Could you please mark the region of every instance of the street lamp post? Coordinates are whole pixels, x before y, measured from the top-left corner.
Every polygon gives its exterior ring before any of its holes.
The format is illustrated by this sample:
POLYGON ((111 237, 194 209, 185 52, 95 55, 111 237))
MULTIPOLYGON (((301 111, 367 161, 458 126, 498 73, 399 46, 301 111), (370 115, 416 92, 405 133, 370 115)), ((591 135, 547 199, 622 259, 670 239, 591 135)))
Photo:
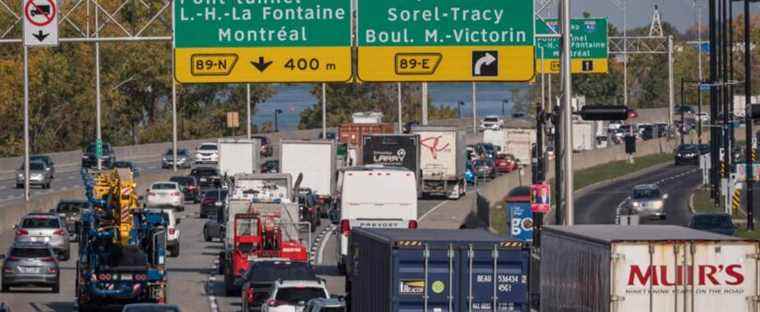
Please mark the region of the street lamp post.
POLYGON ((280 109, 276 109, 274 112, 274 128, 275 126, 274 132, 279 132, 278 123, 278 115, 283 113, 284 112, 280 109))
POLYGON ((461 112, 462 107, 466 104, 465 103, 464 101, 459 101, 458 104, 457 109, 458 107, 458 116, 460 120, 462 117, 462 110, 461 112))
POLYGON ((503 118, 506 118, 506 114, 505 109, 506 104, 509 102, 507 99, 503 99, 505 100, 502 100, 502 114, 503 118))

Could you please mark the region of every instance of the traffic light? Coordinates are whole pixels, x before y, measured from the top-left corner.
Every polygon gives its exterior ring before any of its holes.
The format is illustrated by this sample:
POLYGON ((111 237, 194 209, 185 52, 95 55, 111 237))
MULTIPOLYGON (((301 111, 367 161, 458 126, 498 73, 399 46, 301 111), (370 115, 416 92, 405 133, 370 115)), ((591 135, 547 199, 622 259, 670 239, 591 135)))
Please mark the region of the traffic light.
POLYGON ((592 121, 608 121, 627 120, 629 117, 629 112, 631 111, 628 107, 624 106, 602 105, 586 105, 580 110, 579 114, 583 120, 592 121))

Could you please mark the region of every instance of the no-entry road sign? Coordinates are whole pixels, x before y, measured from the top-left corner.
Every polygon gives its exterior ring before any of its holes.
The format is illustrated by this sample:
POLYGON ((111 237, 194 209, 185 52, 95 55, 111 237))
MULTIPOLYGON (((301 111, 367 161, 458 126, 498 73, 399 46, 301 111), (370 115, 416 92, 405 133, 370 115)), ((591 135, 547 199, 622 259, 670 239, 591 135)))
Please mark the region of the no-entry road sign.
POLYGON ((175 77, 179 82, 188 83, 301 82, 337 82, 350 80, 352 76, 351 55, 351 0, 174 0, 174 19, 175 77))
POLYGON ((501 81, 523 82, 531 81, 535 76, 533 0, 481 0, 477 1, 457 0, 386 0, 378 1, 358 1, 358 79, 364 81, 390 82, 395 81, 501 81))
POLYGON ((58 9, 55 0, 22 0, 22 4, 24 25, 24 44, 27 46, 51 46, 58 45, 58 9))

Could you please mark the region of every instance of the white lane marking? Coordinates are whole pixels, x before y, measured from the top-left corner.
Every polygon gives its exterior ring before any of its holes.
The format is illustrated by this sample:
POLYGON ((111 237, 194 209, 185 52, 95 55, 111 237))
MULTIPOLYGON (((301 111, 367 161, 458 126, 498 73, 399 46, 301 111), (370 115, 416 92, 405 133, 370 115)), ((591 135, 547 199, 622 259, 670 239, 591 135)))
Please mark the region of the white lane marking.
POLYGON ((330 225, 329 230, 326 232, 325 237, 327 239, 323 239, 320 244, 319 248, 317 261, 317 265, 322 265, 323 261, 324 250, 326 246, 328 241, 332 238, 333 235, 332 235, 336 228, 336 226, 334 225, 330 225))
POLYGON ((419 218, 419 221, 421 221, 427 217, 429 215, 438 209, 445 204, 449 202, 450 201, 446 200, 441 202, 432 208, 424 214, 419 218))

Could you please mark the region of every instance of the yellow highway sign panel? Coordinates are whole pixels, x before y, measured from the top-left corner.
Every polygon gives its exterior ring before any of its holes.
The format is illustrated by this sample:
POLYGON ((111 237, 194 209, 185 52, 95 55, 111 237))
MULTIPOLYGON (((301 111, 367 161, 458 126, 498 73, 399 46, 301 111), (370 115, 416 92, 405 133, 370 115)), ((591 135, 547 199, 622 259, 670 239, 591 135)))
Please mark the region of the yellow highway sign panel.
POLYGON ((474 47, 440 46, 426 47, 359 47, 358 52, 358 79, 362 81, 384 82, 411 81, 429 82, 438 81, 494 81, 529 82, 535 78, 534 48, 530 46, 474 47), (525 60, 519 62, 513 60, 525 60))
POLYGON ((275 48, 181 48, 175 49, 175 77, 178 82, 185 83, 212 83, 299 82, 344 82, 351 79, 352 73, 350 48, 338 47, 321 47, 299 48, 277 47, 275 48))
MULTIPOLYGON (((608 73, 609 65, 608 59, 572 59, 571 64, 572 74, 601 74, 608 73)), ((547 60, 549 59, 543 61, 543 68, 546 74, 559 74, 561 65, 559 60, 547 60)), ((536 73, 542 73, 542 64, 541 59, 536 59, 536 73)))

